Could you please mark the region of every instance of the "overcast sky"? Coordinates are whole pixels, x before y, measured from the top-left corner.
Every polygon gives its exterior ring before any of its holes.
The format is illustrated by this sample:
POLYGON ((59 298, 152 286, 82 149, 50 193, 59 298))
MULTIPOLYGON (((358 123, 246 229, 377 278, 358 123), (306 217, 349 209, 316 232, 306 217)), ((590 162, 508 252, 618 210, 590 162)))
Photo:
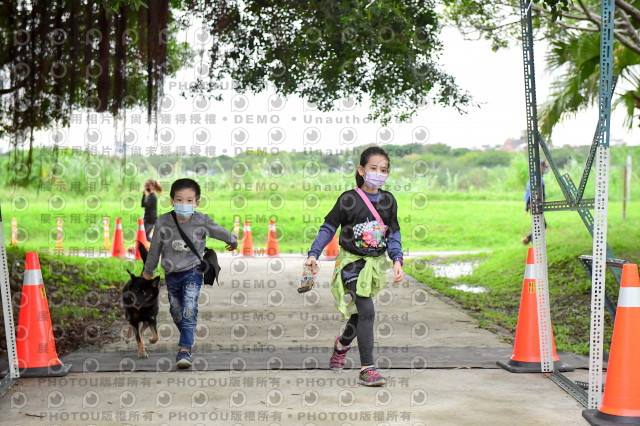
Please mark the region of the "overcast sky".
MULTIPOLYGON (((180 87, 192 81, 201 68, 197 66, 183 70, 176 78, 165 81, 166 95, 163 104, 163 112, 171 121, 158 125, 161 137, 159 147, 184 146, 188 153, 191 145, 199 145, 203 154, 207 146, 216 146, 209 154, 234 155, 246 149, 293 150, 303 146, 314 149, 340 150, 371 142, 403 144, 413 142, 430 143, 441 142, 454 147, 500 146, 507 138, 517 138, 526 126, 524 98, 522 53, 519 47, 492 52, 487 41, 464 41, 456 29, 444 29, 441 38, 445 46, 441 61, 444 70, 456 77, 459 86, 469 91, 482 108, 472 108, 467 115, 459 115, 454 109, 428 105, 420 110, 412 123, 390 124, 386 129, 375 123, 366 123, 367 105, 353 105, 348 100, 336 102, 336 111, 322 114, 299 98, 279 99, 271 89, 256 95, 241 95, 228 88, 221 103, 180 97, 180 87), (180 122, 181 114, 186 121, 180 122), (200 121, 191 123, 192 118, 200 121)), ((82 122, 62 131, 62 144, 71 147, 94 143, 98 148, 114 146, 114 126, 110 119, 104 124, 99 116, 96 124, 87 125, 86 116, 82 115, 82 122)), ((591 109, 560 125, 554 131, 553 140, 556 146, 590 144, 597 122, 597 110, 591 109)), ((136 112, 128 111, 126 117, 130 143, 145 153, 145 147, 153 145, 153 128, 145 124, 132 124, 136 112)), ((545 69, 543 44, 537 43, 535 52, 537 96, 539 104, 546 99, 552 77, 545 69)), ((622 125, 624 114, 620 111, 613 114, 611 138, 635 145, 640 143, 640 132, 627 132, 622 125)), ((52 143, 53 131, 38 134, 39 145, 52 143)), ((190 29, 186 36, 190 42, 194 43, 197 29, 190 29)), ((118 134, 121 140, 123 127, 120 123, 118 134)), ((138 111, 138 117, 146 118, 146 113, 138 111)))

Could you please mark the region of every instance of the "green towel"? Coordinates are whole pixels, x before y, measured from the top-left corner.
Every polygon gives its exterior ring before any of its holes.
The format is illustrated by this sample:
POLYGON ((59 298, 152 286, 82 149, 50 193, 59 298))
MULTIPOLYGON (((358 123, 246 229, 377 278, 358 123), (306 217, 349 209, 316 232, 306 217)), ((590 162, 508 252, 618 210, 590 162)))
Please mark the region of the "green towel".
POLYGON ((365 259, 365 265, 358 275, 358 279, 356 285, 356 295, 363 297, 375 297, 378 292, 384 288, 387 283, 386 270, 388 264, 385 254, 377 257, 356 255, 345 250, 341 249, 335 261, 335 265, 331 283, 331 291, 336 300, 335 305, 338 310, 342 313, 345 319, 349 318, 351 314, 357 313, 354 299, 347 305, 345 298, 348 291, 342 280, 341 271, 343 267, 359 259, 365 259))

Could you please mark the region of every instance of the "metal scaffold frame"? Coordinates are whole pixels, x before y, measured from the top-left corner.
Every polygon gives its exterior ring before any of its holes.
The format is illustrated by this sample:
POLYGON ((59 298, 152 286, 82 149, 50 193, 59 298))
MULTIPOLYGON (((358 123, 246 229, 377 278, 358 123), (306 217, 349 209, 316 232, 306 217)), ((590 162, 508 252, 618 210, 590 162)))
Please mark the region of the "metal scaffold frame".
POLYGON ((600 80, 599 113, 599 130, 596 159, 595 195, 593 246, 590 337, 589 392, 588 409, 597 409, 602 399, 602 369, 603 351, 605 279, 607 255, 607 219, 610 148, 609 150, 612 86, 613 44, 613 22, 614 0, 603 0, 601 4, 600 80))
POLYGON ((546 239, 545 233, 543 206, 543 194, 541 182, 538 127, 533 46, 533 38, 531 14, 531 1, 521 0, 522 35, 527 123, 527 141, 529 160, 529 173, 533 244, 534 250, 534 273, 536 281, 536 295, 540 344, 541 372, 553 372, 553 365, 552 346, 548 283, 547 278, 546 239))
POLYGON ((8 259, 6 251, 4 232, 1 208, 0 209, 0 288, 4 318, 8 362, 9 368, 9 373, 0 382, 0 398, 15 382, 19 375, 16 339, 12 308, 11 295, 8 267, 8 259))
POLYGON ((538 322, 540 341, 541 370, 550 374, 550 378, 575 395, 584 395, 582 388, 574 384, 559 373, 553 371, 551 328, 549 309, 549 294, 544 211, 576 210, 593 238, 593 255, 580 258, 586 269, 591 262, 590 274, 592 281, 590 331, 590 350, 588 398, 578 399, 589 408, 598 408, 602 398, 603 323, 605 306, 614 318, 616 308, 606 294, 605 283, 605 267, 609 266, 616 280, 620 283, 622 260, 616 258, 607 243, 607 218, 609 171, 609 153, 611 100, 617 79, 612 75, 613 55, 613 22, 614 0, 604 0, 601 4, 602 26, 601 24, 599 118, 596 132, 580 183, 577 188, 568 174, 561 175, 546 142, 538 130, 531 8, 532 0, 520 0, 527 123, 527 139, 531 198, 532 230, 535 259, 534 271, 536 279, 538 322), (565 199, 561 201, 543 201, 542 183, 540 171, 540 148, 542 148, 565 199), (595 198, 583 199, 584 191, 595 159, 595 198), (590 209, 595 209, 592 216, 590 209))

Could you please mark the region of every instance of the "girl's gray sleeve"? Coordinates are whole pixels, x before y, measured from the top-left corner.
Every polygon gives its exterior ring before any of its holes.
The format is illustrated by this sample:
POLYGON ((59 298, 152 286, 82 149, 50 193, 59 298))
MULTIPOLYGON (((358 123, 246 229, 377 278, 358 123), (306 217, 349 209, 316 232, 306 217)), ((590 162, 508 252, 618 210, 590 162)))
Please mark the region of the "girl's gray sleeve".
POLYGON ((238 245, 237 237, 231 232, 217 223, 212 220, 209 215, 205 215, 205 226, 208 236, 225 242, 231 245, 232 249, 236 249, 238 245))

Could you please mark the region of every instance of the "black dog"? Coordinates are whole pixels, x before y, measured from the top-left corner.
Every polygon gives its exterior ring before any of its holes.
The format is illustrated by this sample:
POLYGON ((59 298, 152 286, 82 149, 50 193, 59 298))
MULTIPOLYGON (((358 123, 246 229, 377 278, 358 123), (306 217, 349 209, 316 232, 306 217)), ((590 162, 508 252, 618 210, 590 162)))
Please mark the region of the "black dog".
MULTIPOLYGON (((124 286, 122 294, 122 304, 125 309, 125 315, 130 324, 130 328, 127 334, 127 339, 131 338, 132 332, 135 331, 135 337, 137 342, 139 358, 149 358, 141 337, 148 326, 154 336, 148 342, 154 344, 158 339, 157 329, 156 326, 159 307, 158 301, 160 276, 151 280, 147 280, 141 276, 135 276, 132 272, 128 271, 132 278, 124 286), (142 322, 142 328, 138 327, 142 322)), ((137 246, 144 264, 148 253, 146 247, 138 241, 137 246)))

